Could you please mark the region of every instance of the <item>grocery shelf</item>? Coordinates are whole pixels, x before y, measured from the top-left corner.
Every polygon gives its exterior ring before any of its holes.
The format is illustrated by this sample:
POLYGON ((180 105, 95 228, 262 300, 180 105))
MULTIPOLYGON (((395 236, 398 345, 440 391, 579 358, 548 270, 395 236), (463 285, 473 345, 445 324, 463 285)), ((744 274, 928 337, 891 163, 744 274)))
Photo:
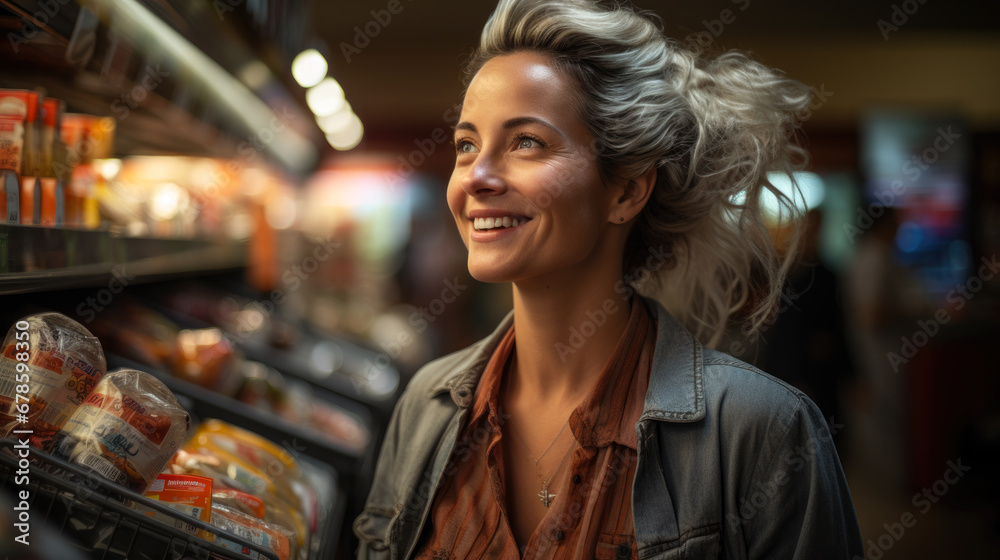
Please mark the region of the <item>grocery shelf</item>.
POLYGON ((107 231, 95 231, 67 228, 53 228, 34 226, 0 225, 0 294, 13 294, 89 287, 104 288, 115 294, 128 285, 152 281, 175 276, 226 270, 247 266, 247 244, 243 242, 187 239, 169 239, 119 236, 107 231))
POLYGON ((0 32, 7 38, 0 47, 0 82, 4 88, 25 89, 42 88, 48 96, 64 100, 70 111, 116 118, 116 155, 155 154, 178 154, 237 159, 250 166, 263 158, 294 176, 305 177, 315 166, 327 144, 305 103, 304 92, 293 84, 289 69, 292 56, 302 49, 305 21, 303 0, 275 2, 268 18, 277 18, 292 31, 279 37, 251 23, 261 7, 270 8, 271 2, 221 2, 226 17, 221 17, 212 2, 177 2, 169 0, 81 0, 50 2, 38 0, 0 0, 0 17, 0 32))
POLYGON ((21 474, 15 452, 16 440, 6 439, 0 441, 0 485, 11 491, 28 491, 32 523, 45 522, 57 529, 75 546, 82 550, 88 558, 112 560, 164 560, 178 558, 207 559, 211 557, 234 559, 244 556, 202 539, 180 528, 187 524, 238 544, 262 559, 279 560, 275 552, 230 533, 226 533, 207 523, 180 513, 158 502, 119 486, 85 469, 35 449, 30 450, 31 464, 26 475, 21 474), (172 520, 177 527, 154 519, 130 508, 125 502, 137 503, 172 520))
MULTIPOLYGON (((340 443, 311 427, 298 425, 275 414, 255 407, 178 378, 152 367, 109 353, 107 357, 108 369, 125 368, 138 369, 152 374, 170 389, 188 412, 201 419, 214 418, 228 422, 272 440, 287 448, 294 449, 297 455, 307 456, 333 468, 345 478, 356 477, 372 468, 374 461, 372 445, 359 449, 340 443)), ((371 426, 371 417, 363 407, 353 406, 344 399, 331 395, 320 395, 319 399, 329 402, 335 402, 360 418, 365 425, 371 426)))

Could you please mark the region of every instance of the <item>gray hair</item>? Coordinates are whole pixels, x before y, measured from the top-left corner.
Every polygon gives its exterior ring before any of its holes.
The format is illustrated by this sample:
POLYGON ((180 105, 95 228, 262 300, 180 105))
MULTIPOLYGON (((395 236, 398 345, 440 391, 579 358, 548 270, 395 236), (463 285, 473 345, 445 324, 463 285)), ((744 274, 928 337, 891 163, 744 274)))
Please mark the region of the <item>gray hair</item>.
POLYGON ((656 185, 627 242, 623 267, 626 278, 640 270, 651 248, 662 247, 669 257, 655 284, 664 304, 705 343, 716 346, 733 320, 743 321, 749 334, 761 328, 775 312, 795 250, 778 250, 767 229, 761 207, 761 193, 769 189, 783 205, 784 218, 797 214, 790 200, 768 181, 767 172, 789 172, 805 164, 808 154, 791 140, 793 131, 808 109, 810 88, 734 50, 710 59, 667 37, 652 19, 623 6, 604 7, 592 0, 501 0, 482 32, 480 45, 467 67, 467 84, 490 58, 520 51, 534 51, 548 56, 579 85, 576 103, 581 118, 595 138, 596 162, 604 180, 631 180, 656 167, 656 185))

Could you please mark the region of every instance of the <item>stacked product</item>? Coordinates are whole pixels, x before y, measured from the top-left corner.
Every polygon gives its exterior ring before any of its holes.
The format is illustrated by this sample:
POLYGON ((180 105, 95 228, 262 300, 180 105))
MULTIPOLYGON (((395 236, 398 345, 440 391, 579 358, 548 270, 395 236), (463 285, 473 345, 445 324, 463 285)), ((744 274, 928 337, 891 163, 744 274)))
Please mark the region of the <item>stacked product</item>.
MULTIPOLYGON (((253 433, 219 421, 205 421, 189 435, 190 417, 167 386, 148 373, 133 369, 120 369, 106 373, 104 353, 100 341, 81 325, 58 313, 43 313, 22 318, 8 332, 0 359, 0 428, 4 437, 28 433, 33 448, 84 468, 128 490, 159 501, 180 512, 272 550, 283 560, 308 558, 310 537, 317 529, 321 507, 317 495, 294 459, 277 445, 253 433)), ((239 556, 251 554, 232 541, 188 525, 187 530, 239 556)), ((132 503, 132 508, 158 520, 173 521, 139 503, 132 503)))

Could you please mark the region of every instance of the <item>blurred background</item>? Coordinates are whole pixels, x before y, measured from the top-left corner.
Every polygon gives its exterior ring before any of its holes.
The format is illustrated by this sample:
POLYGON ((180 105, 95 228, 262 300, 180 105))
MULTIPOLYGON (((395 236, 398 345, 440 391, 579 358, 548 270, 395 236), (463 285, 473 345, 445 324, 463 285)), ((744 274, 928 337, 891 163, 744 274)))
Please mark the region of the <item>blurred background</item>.
MULTIPOLYGON (((411 374, 427 360, 467 346, 490 332, 510 307, 510 287, 472 281, 444 196, 453 161, 451 128, 458 120, 463 68, 494 5, 490 2, 384 0, 340 2, 313 0, 0 0, 0 166, 6 195, 0 237, 0 289, 5 329, 26 313, 57 309, 98 334, 111 363, 144 365, 173 384, 192 412, 254 427, 278 442, 302 438, 301 456, 336 467, 339 492, 328 507, 336 535, 312 547, 311 557, 350 558, 356 545, 349 524, 360 511, 388 415, 411 374), (235 373, 226 381, 179 366, 183 349, 206 372, 215 359, 235 373), (299 432, 301 402, 318 402, 312 425, 337 441, 299 432), (222 337, 195 341, 180 334, 190 329, 216 329, 222 337), (254 406, 286 423, 257 420, 242 406, 254 406)), ((811 87, 814 97, 799 139, 812 157, 799 177, 806 215, 806 246, 775 320, 757 335, 733 331, 721 348, 805 390, 827 415, 851 485, 868 558, 992 557, 1000 547, 1000 374, 992 348, 1000 331, 1000 12, 996 4, 969 0, 794 2, 790 0, 709 0, 693 3, 640 0, 635 5, 658 15, 668 36, 711 52, 740 49, 811 87)))

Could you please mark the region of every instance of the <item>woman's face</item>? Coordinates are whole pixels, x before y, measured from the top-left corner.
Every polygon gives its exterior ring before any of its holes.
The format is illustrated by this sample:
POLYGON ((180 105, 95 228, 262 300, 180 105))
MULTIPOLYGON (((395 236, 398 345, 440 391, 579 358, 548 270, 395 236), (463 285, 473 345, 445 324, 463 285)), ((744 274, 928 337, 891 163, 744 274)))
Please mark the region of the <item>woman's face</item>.
POLYGON ((606 266, 607 251, 596 250, 607 245, 614 193, 602 184, 594 156, 593 137, 576 113, 574 101, 576 84, 557 69, 548 57, 537 53, 522 52, 493 58, 483 66, 469 86, 455 134, 456 163, 448 188, 448 202, 463 240, 469 251, 468 267, 472 277, 485 282, 522 281, 557 272, 577 275, 597 266, 606 266))

